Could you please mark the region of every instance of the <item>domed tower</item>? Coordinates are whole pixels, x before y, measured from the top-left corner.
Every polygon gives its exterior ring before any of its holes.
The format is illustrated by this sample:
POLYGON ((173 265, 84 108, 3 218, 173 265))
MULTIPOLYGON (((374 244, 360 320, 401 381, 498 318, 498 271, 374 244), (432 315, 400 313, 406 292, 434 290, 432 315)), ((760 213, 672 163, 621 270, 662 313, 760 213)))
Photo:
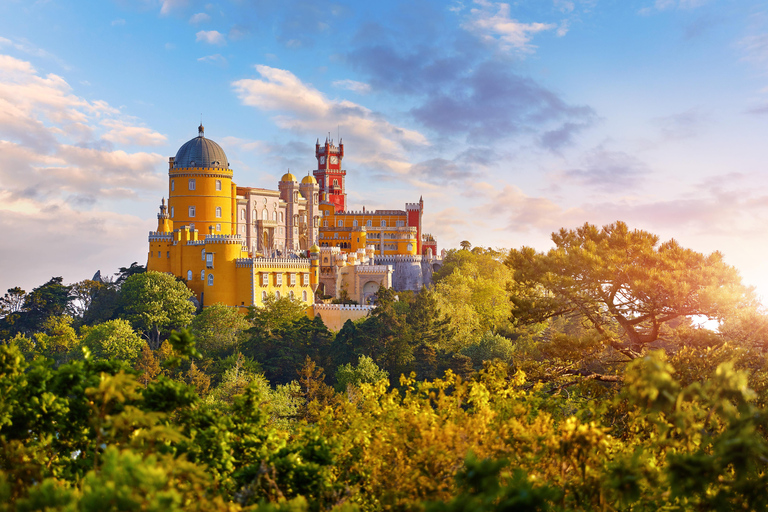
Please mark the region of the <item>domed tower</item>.
POLYGON ((204 128, 201 124, 198 129, 198 136, 182 145, 175 157, 169 158, 169 195, 168 206, 174 227, 192 226, 202 234, 233 234, 235 229, 232 205, 232 181, 233 173, 224 150, 215 142, 204 137, 204 128))

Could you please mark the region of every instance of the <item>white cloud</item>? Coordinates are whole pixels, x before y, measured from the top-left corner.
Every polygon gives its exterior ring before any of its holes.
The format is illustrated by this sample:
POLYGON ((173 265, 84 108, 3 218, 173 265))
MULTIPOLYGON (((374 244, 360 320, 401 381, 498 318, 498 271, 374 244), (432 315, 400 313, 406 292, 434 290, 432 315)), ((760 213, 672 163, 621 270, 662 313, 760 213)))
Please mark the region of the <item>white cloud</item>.
POLYGON ((196 33, 196 42, 204 42, 210 44, 218 45, 222 45, 226 44, 225 36, 219 32, 215 30, 209 31, 200 31, 196 33))
POLYGON ((189 22, 189 23, 194 24, 204 23, 210 21, 211 17, 206 13, 200 12, 202 13, 197 13, 191 16, 189 22))
POLYGON ((201 57, 196 60, 199 62, 213 64, 221 66, 226 66, 228 62, 226 58, 220 54, 215 54, 207 56, 201 57))
POLYGON ((348 79, 343 80, 339 80, 332 83, 333 86, 339 88, 346 89, 359 94, 365 94, 370 92, 371 88, 369 84, 361 82, 348 79))
POLYGON ((167 137, 146 127, 140 126, 136 126, 120 120, 109 119, 102 121, 101 125, 109 128, 109 131, 103 135, 103 139, 118 144, 126 145, 155 146, 161 145, 167 143, 167 137))
POLYGON ((381 115, 361 105, 345 100, 330 100, 312 86, 304 83, 289 71, 258 64, 256 68, 262 79, 240 79, 232 84, 242 103, 263 110, 280 112, 273 119, 277 126, 300 134, 314 136, 327 132, 329 128, 336 128, 355 145, 355 162, 371 164, 378 169, 405 175, 411 166, 402 155, 405 149, 415 146, 424 146, 428 144, 426 137, 419 132, 391 124, 381 115))
POLYGON ((464 24, 464 28, 485 40, 498 43, 503 50, 516 50, 520 52, 532 52, 535 47, 529 43, 535 34, 544 31, 552 30, 558 27, 554 24, 546 23, 522 23, 510 17, 510 5, 505 3, 495 3, 484 0, 474 0, 479 7, 471 9, 468 21, 464 24))
POLYGON ((161 14, 165 15, 178 8, 186 6, 189 0, 161 0, 161 14))

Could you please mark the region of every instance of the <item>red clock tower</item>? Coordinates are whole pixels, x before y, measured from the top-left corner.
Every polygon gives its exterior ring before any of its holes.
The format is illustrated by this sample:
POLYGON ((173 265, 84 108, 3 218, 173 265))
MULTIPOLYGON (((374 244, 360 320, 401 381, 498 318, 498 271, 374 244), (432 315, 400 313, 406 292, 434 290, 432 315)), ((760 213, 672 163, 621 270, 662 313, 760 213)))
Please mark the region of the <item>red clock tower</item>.
POLYGON ((346 207, 345 179, 346 171, 341 168, 344 151, 343 142, 340 142, 338 147, 333 144, 333 141, 326 138, 324 146, 321 146, 318 139, 316 146, 316 157, 318 161, 318 168, 312 172, 319 185, 321 200, 334 203, 336 212, 345 211, 346 207))

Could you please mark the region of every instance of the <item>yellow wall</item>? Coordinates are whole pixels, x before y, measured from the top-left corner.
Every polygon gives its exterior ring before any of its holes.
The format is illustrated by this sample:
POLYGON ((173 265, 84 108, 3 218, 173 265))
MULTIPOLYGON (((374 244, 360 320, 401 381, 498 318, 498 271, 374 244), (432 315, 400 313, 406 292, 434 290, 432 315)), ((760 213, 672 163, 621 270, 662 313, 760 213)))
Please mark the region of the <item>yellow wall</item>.
POLYGON ((213 226, 215 234, 232 234, 233 208, 233 194, 232 171, 220 169, 178 169, 172 168, 169 172, 169 214, 174 214, 171 218, 174 226, 179 226, 193 224, 202 236, 209 234, 209 227, 213 226), (192 178, 196 181, 194 190, 189 190, 189 182, 192 178), (189 213, 189 206, 195 206, 195 216, 191 217, 189 213), (221 208, 221 217, 216 217, 216 207, 221 208), (221 183, 220 190, 215 189, 217 180, 221 183), (222 228, 216 231, 217 224, 222 228))

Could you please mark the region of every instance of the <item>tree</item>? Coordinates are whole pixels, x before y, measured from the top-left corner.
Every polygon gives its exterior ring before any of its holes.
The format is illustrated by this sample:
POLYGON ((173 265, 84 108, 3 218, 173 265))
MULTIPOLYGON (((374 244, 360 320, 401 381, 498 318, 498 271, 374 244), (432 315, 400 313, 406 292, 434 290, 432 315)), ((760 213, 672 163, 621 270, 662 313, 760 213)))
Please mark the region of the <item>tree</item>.
POLYGON ((190 329, 195 338, 198 348, 205 354, 224 356, 231 354, 238 348, 245 336, 245 331, 252 326, 244 315, 238 312, 236 308, 229 307, 223 304, 214 304, 205 308, 193 319, 190 329))
POLYGON ((114 283, 118 288, 122 286, 125 281, 129 278, 134 275, 141 274, 147 272, 146 267, 137 263, 138 262, 134 262, 128 267, 120 267, 117 273, 115 273, 116 279, 114 283))
POLYGON ((193 293, 182 282, 178 281, 171 275, 153 271, 135 274, 127 278, 121 288, 121 301, 125 318, 131 322, 134 327, 143 331, 149 340, 150 348, 156 349, 160 347, 161 334, 168 334, 171 330, 185 327, 192 321, 195 308, 190 299, 193 293))
POLYGON ((658 236, 641 230, 630 231, 625 223, 618 222, 600 228, 587 224, 575 230, 562 229, 551 236, 556 247, 545 254, 526 248, 510 251, 506 264, 515 271, 516 295, 512 297, 515 317, 523 321, 538 321, 560 315, 578 316, 586 320, 602 337, 606 343, 630 358, 637 358, 648 344, 659 339, 661 327, 675 319, 700 315, 716 319, 751 301, 751 291, 742 286, 737 270, 723 262, 721 254, 717 252, 707 255, 683 248, 674 239, 660 245, 658 236))
POLYGON ((147 343, 144 343, 140 354, 134 367, 138 374, 138 381, 146 387, 162 372, 160 362, 147 343))
POLYGON ((13 287, 15 288, 8 289, 6 294, 0 299, 0 317, 4 317, 8 315, 22 311, 26 296, 26 291, 18 287, 13 287))
POLYGON ((460 242, 460 246, 462 250, 470 251, 468 250, 470 250, 472 246, 470 242, 466 240, 460 242))
POLYGON ((356 365, 348 364, 339 367, 336 372, 336 389, 339 391, 345 391, 349 385, 358 386, 363 383, 374 384, 383 380, 388 381, 389 377, 388 373, 380 368, 376 364, 371 358, 361 354, 356 365))
POLYGON ((69 305, 69 312, 76 318, 82 319, 90 308, 94 299, 102 288, 106 288, 107 285, 99 281, 86 279, 71 285, 71 295, 72 299, 69 305))
POLYGON ((133 364, 139 355, 145 343, 132 328, 129 322, 123 319, 118 319, 105 322, 89 328, 83 326, 83 344, 89 348, 95 357, 106 359, 118 359, 133 364))

